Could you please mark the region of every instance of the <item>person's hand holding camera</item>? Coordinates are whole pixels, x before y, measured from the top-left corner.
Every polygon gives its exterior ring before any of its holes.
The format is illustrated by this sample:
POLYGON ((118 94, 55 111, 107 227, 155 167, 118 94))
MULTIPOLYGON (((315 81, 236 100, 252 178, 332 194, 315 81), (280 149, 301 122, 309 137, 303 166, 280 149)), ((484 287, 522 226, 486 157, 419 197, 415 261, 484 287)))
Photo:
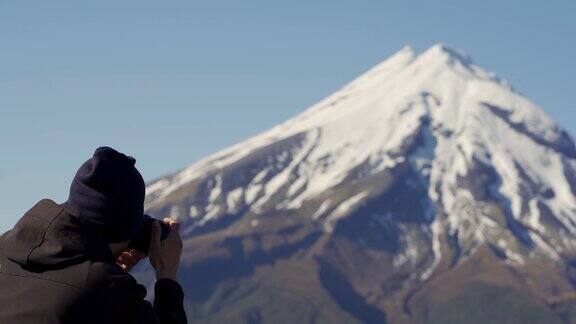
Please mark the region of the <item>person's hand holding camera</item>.
POLYGON ((161 240, 161 228, 159 222, 155 221, 153 224, 151 231, 151 241, 148 255, 151 265, 155 268, 157 280, 166 278, 176 280, 183 246, 179 231, 180 224, 174 220, 166 217, 163 222, 170 226, 170 231, 166 239, 161 240))
POLYGON ((117 258, 116 263, 117 264, 126 272, 130 272, 137 263, 141 260, 145 258, 146 258, 146 254, 140 251, 138 251, 134 249, 130 249, 126 251, 125 251, 117 258))

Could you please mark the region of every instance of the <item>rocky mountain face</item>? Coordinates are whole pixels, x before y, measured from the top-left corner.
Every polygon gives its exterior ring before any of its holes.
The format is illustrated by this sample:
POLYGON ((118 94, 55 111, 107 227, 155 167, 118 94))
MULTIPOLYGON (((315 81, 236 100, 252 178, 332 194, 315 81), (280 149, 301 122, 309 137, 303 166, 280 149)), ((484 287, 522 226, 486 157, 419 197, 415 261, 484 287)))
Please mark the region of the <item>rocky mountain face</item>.
POLYGON ((438 44, 418 55, 407 47, 308 110, 282 124, 148 185, 146 210, 157 217, 176 216, 183 223, 185 244, 181 277, 187 296, 187 308, 192 323, 576 323, 576 148, 569 135, 536 106, 501 79, 474 64, 466 53, 438 44))

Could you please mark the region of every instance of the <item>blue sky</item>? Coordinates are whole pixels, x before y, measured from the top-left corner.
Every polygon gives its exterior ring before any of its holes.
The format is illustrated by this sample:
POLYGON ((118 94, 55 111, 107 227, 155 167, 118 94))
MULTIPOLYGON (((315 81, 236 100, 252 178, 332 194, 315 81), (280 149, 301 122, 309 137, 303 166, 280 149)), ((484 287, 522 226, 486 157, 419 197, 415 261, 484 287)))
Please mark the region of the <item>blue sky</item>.
POLYGON ((44 196, 64 202, 70 181, 78 166, 100 145, 113 146, 137 158, 140 171, 149 180, 183 167, 206 155, 257 133, 300 112, 407 44, 421 51, 439 41, 467 50, 479 65, 496 72, 542 107, 572 134, 576 134, 576 107, 574 100, 576 65, 576 1, 325 1, 157 1, 139 0, 57 1, 0 0, 0 232, 10 228, 23 212, 44 196))

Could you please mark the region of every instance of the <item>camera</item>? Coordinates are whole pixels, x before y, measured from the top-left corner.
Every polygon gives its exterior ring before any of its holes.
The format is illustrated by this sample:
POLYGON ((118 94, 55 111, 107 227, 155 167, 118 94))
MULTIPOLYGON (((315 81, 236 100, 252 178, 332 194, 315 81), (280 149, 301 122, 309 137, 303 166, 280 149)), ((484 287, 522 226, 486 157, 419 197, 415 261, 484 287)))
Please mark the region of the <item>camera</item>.
POLYGON ((148 215, 144 215, 145 219, 139 228, 130 242, 128 248, 137 250, 142 252, 148 254, 150 246, 151 238, 151 230, 154 222, 158 222, 160 224, 161 232, 161 240, 164 240, 168 235, 170 231, 170 226, 167 224, 148 215))

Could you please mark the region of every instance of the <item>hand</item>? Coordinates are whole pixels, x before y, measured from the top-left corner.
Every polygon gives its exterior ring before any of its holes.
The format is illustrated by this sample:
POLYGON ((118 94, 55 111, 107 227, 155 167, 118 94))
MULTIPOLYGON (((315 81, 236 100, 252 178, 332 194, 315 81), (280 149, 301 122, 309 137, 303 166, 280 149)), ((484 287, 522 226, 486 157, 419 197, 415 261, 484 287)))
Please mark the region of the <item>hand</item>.
POLYGON ((146 257, 145 253, 132 249, 131 250, 125 251, 117 258, 116 263, 118 265, 126 272, 130 272, 133 268, 138 262, 146 257))
POLYGON ((170 231, 167 237, 163 240, 161 240, 161 230, 160 225, 156 220, 153 224, 151 232, 151 241, 148 255, 152 266, 155 268, 157 280, 165 278, 176 280, 183 246, 179 231, 180 224, 174 220, 166 217, 163 222, 170 226, 170 231))

